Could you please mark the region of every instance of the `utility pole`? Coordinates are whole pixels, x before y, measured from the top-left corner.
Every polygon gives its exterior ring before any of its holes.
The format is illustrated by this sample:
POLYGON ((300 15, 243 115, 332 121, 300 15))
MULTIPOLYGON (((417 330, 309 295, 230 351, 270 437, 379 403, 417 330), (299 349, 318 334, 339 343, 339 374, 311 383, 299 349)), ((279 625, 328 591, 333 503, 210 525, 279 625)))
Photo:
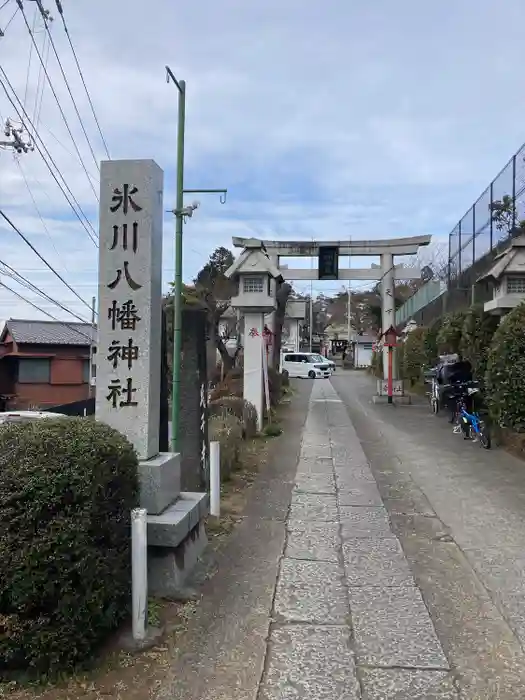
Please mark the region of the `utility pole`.
POLYGON ((179 436, 180 390, 182 335, 182 296, 183 224, 186 218, 191 218, 200 203, 196 202, 184 208, 184 193, 217 193, 221 195, 220 200, 223 205, 226 201, 227 189, 208 189, 204 190, 184 189, 184 156, 185 132, 186 84, 184 80, 177 80, 170 68, 166 66, 166 78, 168 83, 172 80, 178 91, 178 120, 177 143, 176 192, 176 208, 170 212, 176 216, 175 245, 175 271, 173 295, 174 299, 173 322, 172 392, 172 433, 171 437, 172 451, 177 452, 179 436))
MULTIPOLYGON (((93 336, 90 343, 89 364, 89 388, 88 397, 91 398, 93 391, 93 382, 94 376, 93 369, 94 347, 95 341, 93 336)), ((96 297, 94 296, 92 297, 91 314, 91 323, 93 331, 95 331, 96 301, 96 297)))

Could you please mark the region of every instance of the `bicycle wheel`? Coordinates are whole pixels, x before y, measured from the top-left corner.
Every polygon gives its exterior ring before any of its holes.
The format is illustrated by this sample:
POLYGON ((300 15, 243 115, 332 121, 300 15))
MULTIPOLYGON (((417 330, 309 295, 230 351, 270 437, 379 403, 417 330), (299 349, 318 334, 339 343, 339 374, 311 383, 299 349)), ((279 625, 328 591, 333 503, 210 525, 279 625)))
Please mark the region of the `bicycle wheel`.
POLYGON ((482 448, 487 449, 491 449, 491 437, 488 429, 485 424, 480 424, 479 429, 479 443, 482 448))

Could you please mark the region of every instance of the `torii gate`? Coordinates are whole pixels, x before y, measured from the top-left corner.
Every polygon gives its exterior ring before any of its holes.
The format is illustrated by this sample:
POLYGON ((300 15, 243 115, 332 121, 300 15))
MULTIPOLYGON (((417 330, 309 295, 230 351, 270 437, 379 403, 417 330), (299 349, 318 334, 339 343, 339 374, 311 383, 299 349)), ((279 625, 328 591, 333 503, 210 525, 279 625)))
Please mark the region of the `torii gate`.
MULTIPOLYGON (((321 249, 332 249, 339 256, 379 256, 381 264, 362 269, 356 268, 340 269, 335 265, 336 275, 316 278, 321 279, 376 281, 380 283, 382 310, 382 333, 395 324, 394 281, 421 278, 421 270, 417 268, 407 268, 402 265, 395 265, 394 256, 416 255, 420 247, 430 245, 431 235, 424 235, 412 237, 359 241, 355 240, 337 241, 287 241, 265 240, 261 241, 274 265, 280 270, 282 275, 287 281, 299 280, 312 281, 312 269, 290 269, 285 265, 280 264, 282 257, 318 257, 321 249)), ((233 237, 233 246, 239 248, 245 248, 250 239, 237 237, 233 237)), ((388 355, 386 348, 383 355, 384 376, 387 376, 388 355)), ((274 331, 273 316, 268 326, 274 331)), ((273 285, 273 293, 275 296, 275 285, 273 285)))

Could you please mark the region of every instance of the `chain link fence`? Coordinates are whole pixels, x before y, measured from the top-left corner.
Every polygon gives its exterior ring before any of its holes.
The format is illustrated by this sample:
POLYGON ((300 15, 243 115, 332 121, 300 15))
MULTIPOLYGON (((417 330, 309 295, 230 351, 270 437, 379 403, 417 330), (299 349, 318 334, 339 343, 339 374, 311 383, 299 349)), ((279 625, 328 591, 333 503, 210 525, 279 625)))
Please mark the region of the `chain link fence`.
POLYGON ((525 144, 509 161, 449 234, 448 277, 448 288, 453 288, 458 285, 461 274, 488 253, 498 248, 502 242, 515 235, 517 231, 521 231, 521 223, 525 218, 525 144))

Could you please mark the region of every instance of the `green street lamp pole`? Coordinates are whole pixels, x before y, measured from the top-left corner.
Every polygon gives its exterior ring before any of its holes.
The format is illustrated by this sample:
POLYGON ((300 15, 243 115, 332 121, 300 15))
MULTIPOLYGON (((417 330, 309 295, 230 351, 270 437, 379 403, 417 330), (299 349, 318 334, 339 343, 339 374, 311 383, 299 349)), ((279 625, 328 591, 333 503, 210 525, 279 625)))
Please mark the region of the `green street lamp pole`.
POLYGON ((181 359, 182 339, 182 272, 183 250, 183 225, 185 216, 191 216, 197 205, 184 209, 184 193, 221 193, 221 204, 226 202, 227 189, 198 190, 194 189, 184 190, 184 158, 186 83, 182 80, 178 81, 170 68, 166 65, 166 78, 168 83, 172 80, 178 90, 178 120, 177 143, 176 190, 176 207, 173 212, 176 218, 175 245, 175 273, 173 290, 174 302, 173 335, 172 384, 172 434, 171 443, 173 452, 177 452, 179 433, 181 359))

